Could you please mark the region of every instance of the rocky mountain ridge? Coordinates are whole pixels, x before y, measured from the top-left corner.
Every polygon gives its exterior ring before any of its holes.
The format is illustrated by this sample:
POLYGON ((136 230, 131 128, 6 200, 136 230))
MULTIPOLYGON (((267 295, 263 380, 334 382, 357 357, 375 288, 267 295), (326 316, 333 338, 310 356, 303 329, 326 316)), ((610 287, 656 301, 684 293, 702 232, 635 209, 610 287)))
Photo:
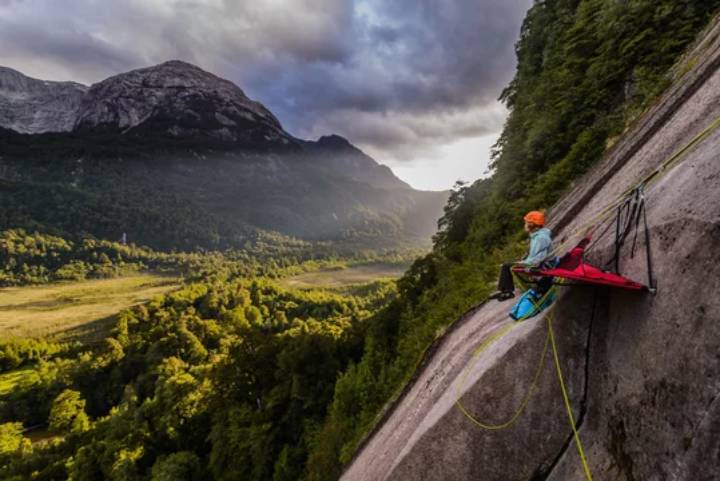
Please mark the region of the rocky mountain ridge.
POLYGON ((33 79, 9 68, 0 68, 0 101, 11 107, 17 114, 0 118, 0 126, 22 133, 31 134, 54 132, 78 132, 89 133, 97 131, 129 133, 136 129, 150 131, 155 135, 186 138, 200 135, 248 147, 255 144, 290 144, 295 140, 284 131, 276 117, 261 104, 248 98, 239 86, 185 62, 174 60, 151 67, 139 69, 116 75, 88 87, 72 82, 52 82, 33 79))
POLYGON ((0 126, 24 134, 34 134, 50 132, 65 132, 70 131, 74 128, 83 98, 88 93, 88 87, 74 82, 56 82, 46 81, 30 78, 15 70, 0 66, 0 126))
POLYGON ((66 233, 82 224, 82 231, 111 239, 129 230, 138 241, 157 247, 226 247, 240 244, 257 228, 313 239, 373 238, 377 241, 428 243, 447 198, 447 192, 418 192, 341 136, 327 135, 316 141, 299 140, 284 130, 278 119, 261 104, 248 98, 239 86, 185 62, 173 61, 116 75, 87 88, 77 84, 36 81, 8 68, 0 71, 0 105, 12 105, 0 120, 0 180, 11 184, 0 185, 0 196, 5 202, 2 227, 32 227, 38 223, 66 233), (49 186, 64 189, 59 198, 50 202, 21 201, 19 192, 33 199, 47 194, 49 186), (68 209, 81 209, 95 220, 73 225, 68 209), (173 229, 172 224, 191 224, 173 229))

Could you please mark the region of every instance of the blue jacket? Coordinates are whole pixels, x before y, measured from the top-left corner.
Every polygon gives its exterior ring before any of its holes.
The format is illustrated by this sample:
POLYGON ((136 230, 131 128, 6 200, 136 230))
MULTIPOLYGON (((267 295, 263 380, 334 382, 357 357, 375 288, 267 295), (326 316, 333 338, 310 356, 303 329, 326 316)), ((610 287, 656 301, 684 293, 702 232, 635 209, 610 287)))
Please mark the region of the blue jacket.
POLYGON ((528 254, 520 263, 527 266, 535 266, 537 265, 550 254, 552 247, 551 230, 547 228, 542 228, 530 234, 530 248, 528 254))

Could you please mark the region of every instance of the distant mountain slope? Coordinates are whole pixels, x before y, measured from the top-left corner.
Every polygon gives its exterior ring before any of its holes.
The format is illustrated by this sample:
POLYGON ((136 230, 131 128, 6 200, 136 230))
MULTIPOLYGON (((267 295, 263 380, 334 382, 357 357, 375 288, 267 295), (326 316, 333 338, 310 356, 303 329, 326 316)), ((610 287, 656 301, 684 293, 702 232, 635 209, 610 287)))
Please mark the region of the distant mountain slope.
POLYGON ((11 105, 17 114, 0 116, 0 227, 50 228, 63 232, 81 231, 107 238, 116 238, 126 231, 136 241, 163 248, 224 247, 239 245, 262 229, 312 239, 362 239, 372 244, 426 243, 434 232, 448 193, 417 191, 340 136, 330 135, 313 142, 293 138, 266 107, 248 98, 237 86, 187 63, 174 61, 114 76, 90 87, 31 79, 11 69, 0 69, 0 103, 11 105), (65 100, 45 103, 41 121, 28 114, 34 107, 29 102, 48 98, 65 100))
POLYGON ((73 82, 50 82, 30 78, 17 71, 0 66, 0 125, 21 133, 38 133, 58 131, 68 131, 73 128, 81 102, 88 89, 84 86, 73 82))

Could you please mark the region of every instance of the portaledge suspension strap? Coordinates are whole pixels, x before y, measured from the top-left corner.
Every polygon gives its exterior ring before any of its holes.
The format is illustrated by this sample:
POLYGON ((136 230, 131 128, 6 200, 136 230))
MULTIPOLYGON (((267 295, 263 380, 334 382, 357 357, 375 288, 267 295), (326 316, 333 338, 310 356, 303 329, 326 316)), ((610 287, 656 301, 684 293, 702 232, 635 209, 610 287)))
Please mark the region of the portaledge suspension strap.
POLYGON ((634 257, 635 249, 637 242, 637 236, 641 219, 643 220, 643 225, 645 232, 646 256, 648 276, 648 291, 652 293, 656 292, 656 282, 653 271, 649 229, 648 229, 645 198, 644 191, 644 184, 641 184, 628 194, 623 203, 618 206, 617 210, 615 226, 615 251, 614 255, 605 265, 614 264, 614 272, 619 275, 620 267, 619 262, 621 250, 632 231, 634 230, 630 258, 634 257))

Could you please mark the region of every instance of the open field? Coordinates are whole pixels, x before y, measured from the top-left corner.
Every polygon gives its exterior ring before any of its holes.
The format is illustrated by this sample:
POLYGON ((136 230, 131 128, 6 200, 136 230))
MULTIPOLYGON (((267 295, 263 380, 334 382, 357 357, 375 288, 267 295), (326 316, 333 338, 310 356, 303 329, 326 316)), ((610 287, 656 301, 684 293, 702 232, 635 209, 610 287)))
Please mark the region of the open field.
POLYGON ((0 339, 19 337, 50 337, 61 340, 75 339, 89 341, 101 338, 112 324, 115 314, 126 308, 146 301, 157 295, 165 293, 177 287, 177 279, 150 274, 143 274, 119 278, 0 289, 0 339))
POLYGON ((311 288, 322 287, 335 288, 374 281, 383 278, 399 278, 407 269, 409 265, 402 265, 378 263, 354 266, 342 269, 326 269, 304 273, 280 280, 280 284, 286 287, 297 288, 311 288))

